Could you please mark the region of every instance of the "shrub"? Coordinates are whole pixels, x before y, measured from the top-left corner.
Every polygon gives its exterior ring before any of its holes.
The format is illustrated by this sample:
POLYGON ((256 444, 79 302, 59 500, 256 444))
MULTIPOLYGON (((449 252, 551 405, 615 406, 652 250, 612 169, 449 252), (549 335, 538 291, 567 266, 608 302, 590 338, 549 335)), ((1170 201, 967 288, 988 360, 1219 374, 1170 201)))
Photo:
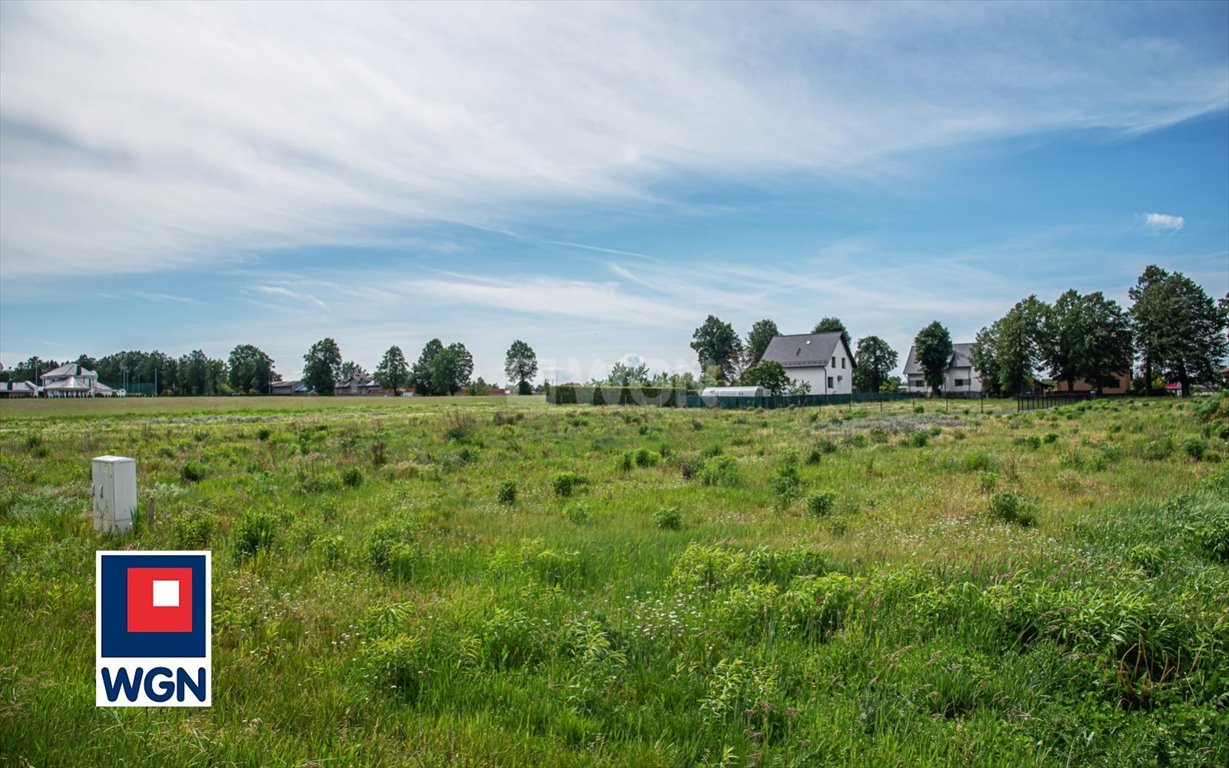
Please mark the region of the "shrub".
POLYGON ((1166 559, 1166 551, 1159 546, 1147 544, 1139 544, 1126 552, 1126 562, 1141 569, 1150 576, 1156 576, 1160 571, 1166 559))
POLYGON ((908 440, 908 445, 919 448, 927 446, 929 439, 929 434, 919 431, 910 434, 908 440))
POLYGON ((562 497, 570 497, 578 487, 583 484, 583 480, 574 473, 565 471, 557 474, 552 481, 552 486, 557 496, 562 497))
POLYGON ((1035 522, 1034 505, 1032 501, 1011 491, 997 493, 991 498, 989 511, 993 517, 1004 522, 1013 523, 1026 527, 1032 526, 1035 522))
POLYGON ((573 504, 565 508, 563 514, 566 519, 574 524, 582 524, 586 522, 590 519, 591 515, 589 508, 583 504, 573 504))
POLYGON ((708 462, 699 474, 700 481, 703 485, 729 488, 738 486, 741 481, 737 462, 733 457, 725 456, 718 456, 712 461, 708 462))
POLYGON ((517 483, 513 480, 506 480, 501 483, 497 495, 498 503, 504 506, 511 506, 515 504, 517 499, 517 483))
POLYGON ((1169 457, 1173 453, 1174 445, 1172 437, 1165 437, 1165 438, 1146 441, 1141 444, 1139 450, 1142 459, 1154 461, 1163 460, 1169 457))
POLYGON ((810 516, 815 517, 823 517, 829 514, 834 510, 837 494, 833 491, 829 489, 824 489, 811 492, 807 496, 806 501, 807 511, 810 516))
POLYGON ((272 430, 268 427, 261 427, 257 432, 257 437, 259 441, 266 441, 272 434, 272 430))
POLYGON ((978 476, 978 485, 980 490, 987 493, 992 492, 997 486, 998 474, 992 471, 981 471, 978 476))
POLYGON ((656 527, 661 529, 676 530, 681 529, 682 517, 677 507, 660 508, 653 516, 653 522, 656 527))
POLYGON ((1044 437, 1044 442, 1047 444, 1051 444, 1055 443, 1059 438, 1059 434, 1052 432, 1048 432, 1044 437))
POLYGON ((789 506, 801 489, 802 483, 796 464, 792 461, 787 460, 775 471, 772 482, 772 489, 778 509, 783 509, 789 506))
POLYGON ((651 451, 644 447, 637 449, 634 456, 635 464, 640 467, 648 467, 655 466, 661 458, 659 454, 651 451))
POLYGON ((403 522, 390 522, 379 524, 373 531, 368 541, 367 551, 369 561, 375 570, 393 575, 399 578, 411 578, 421 565, 422 557, 413 528, 403 522))
POLYGON ((1205 441, 1198 438, 1190 438, 1183 443, 1183 448, 1186 454, 1197 461, 1203 460, 1206 452, 1207 446, 1205 441))
POLYGON ((180 474, 182 479, 188 482, 198 482, 204 479, 206 473, 202 464, 190 460, 181 467, 180 474))
POLYGON ((258 552, 269 549, 275 540, 277 531, 282 528, 282 521, 274 513, 264 510, 257 510, 244 513, 235 527, 235 550, 241 559, 255 556, 258 552))
POLYGON ((542 657, 544 644, 530 617, 518 610, 508 610, 496 606, 493 614, 483 625, 481 643, 481 660, 485 665, 498 669, 510 669, 519 668, 535 662, 542 657))
POLYGON ((207 547, 215 529, 214 520, 210 514, 202 510, 194 510, 173 518, 170 525, 170 537, 175 548, 185 550, 203 549, 207 547))
POLYGON ((996 457, 986 451, 976 450, 965 455, 961 461, 961 470, 968 472, 974 472, 993 471, 998 468, 999 463, 996 457))
POLYGON ((680 473, 684 480, 691 480, 697 477, 704 467, 706 462, 703 457, 695 455, 683 455, 679 461, 680 473))
POLYGON ((701 456, 707 458, 713 458, 723 454, 723 447, 717 444, 713 444, 702 451, 701 456))
POLYGON ((634 467, 634 454, 630 451, 624 451, 616 461, 616 468, 621 471, 628 472, 634 467))
POLYGON ((428 670, 427 655, 421 640, 401 634, 391 638, 377 638, 367 643, 362 654, 362 666, 366 676, 379 690, 386 691, 405 702, 412 703, 419 699, 428 670))
POLYGON ((475 416, 470 412, 459 408, 451 411, 449 415, 449 424, 444 433, 445 440, 452 441, 463 441, 470 437, 475 430, 477 425, 475 416))
POLYGON ((360 487, 363 481, 363 473, 356 467, 349 467, 342 471, 341 476, 342 484, 350 488, 356 488, 360 487))
POLYGON ((824 641, 844 625, 859 590, 859 582, 845 574, 830 573, 817 577, 803 576, 795 579, 779 601, 782 623, 785 629, 808 639, 824 641))
POLYGON ((388 462, 387 451, 387 445, 383 442, 376 442, 372 444, 370 449, 372 465, 378 468, 384 466, 388 462))
POLYGON ((916 405, 912 411, 916 414, 924 414, 925 410, 924 406, 920 405, 916 405))

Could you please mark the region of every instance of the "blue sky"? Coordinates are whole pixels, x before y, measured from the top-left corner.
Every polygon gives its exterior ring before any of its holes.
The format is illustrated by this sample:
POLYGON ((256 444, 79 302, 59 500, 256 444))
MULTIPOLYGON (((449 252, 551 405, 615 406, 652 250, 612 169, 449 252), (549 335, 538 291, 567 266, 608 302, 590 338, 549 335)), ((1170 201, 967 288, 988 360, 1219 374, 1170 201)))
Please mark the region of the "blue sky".
POLYGON ((797 334, 829 314, 843 318, 854 337, 881 335, 904 355, 915 331, 936 318, 964 341, 1031 292, 1049 301, 1065 289, 1100 290, 1125 304, 1127 288, 1149 263, 1184 272, 1217 297, 1229 291, 1229 2, 1144 4, 756 4, 0 5, 0 362, 157 348, 177 356, 198 347, 219 358, 240 342, 257 344, 293 377, 312 341, 332 335, 346 356, 372 369, 391 343, 413 358, 429 338, 464 342, 475 355, 477 376, 502 383, 503 352, 516 337, 534 346, 547 378, 586 379, 635 354, 656 370, 695 369, 691 332, 712 312, 744 332, 761 317, 797 334))

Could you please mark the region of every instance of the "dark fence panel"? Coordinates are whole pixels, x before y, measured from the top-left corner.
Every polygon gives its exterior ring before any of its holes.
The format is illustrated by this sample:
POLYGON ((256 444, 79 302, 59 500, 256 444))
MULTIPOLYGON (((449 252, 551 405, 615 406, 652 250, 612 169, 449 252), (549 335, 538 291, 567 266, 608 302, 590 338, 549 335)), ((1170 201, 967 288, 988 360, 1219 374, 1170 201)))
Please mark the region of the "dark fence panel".
POLYGON ((1091 393, 1066 393, 1060 394, 1048 393, 1046 394, 1039 394, 1021 395, 1017 397, 1017 411, 1028 411, 1049 408, 1073 404, 1092 399, 1096 396, 1091 393))

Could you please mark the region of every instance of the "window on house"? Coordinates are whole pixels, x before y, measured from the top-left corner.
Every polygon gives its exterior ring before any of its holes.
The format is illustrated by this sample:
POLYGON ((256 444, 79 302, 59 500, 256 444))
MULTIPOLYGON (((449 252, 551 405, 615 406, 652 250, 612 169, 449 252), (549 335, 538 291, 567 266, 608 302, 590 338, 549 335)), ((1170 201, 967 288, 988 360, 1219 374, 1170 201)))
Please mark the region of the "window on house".
POLYGON ((835 369, 837 362, 836 363, 836 358, 834 355, 832 358, 832 367, 834 367, 835 369))
POLYGON ((828 376, 830 377, 827 377, 827 386, 829 389, 834 388, 833 377, 828 376))
POLYGON ((846 359, 842 357, 840 361, 841 367, 842 369, 846 368, 846 359))
POLYGON ((966 386, 966 380, 962 379, 954 379, 954 387, 959 387, 966 386))

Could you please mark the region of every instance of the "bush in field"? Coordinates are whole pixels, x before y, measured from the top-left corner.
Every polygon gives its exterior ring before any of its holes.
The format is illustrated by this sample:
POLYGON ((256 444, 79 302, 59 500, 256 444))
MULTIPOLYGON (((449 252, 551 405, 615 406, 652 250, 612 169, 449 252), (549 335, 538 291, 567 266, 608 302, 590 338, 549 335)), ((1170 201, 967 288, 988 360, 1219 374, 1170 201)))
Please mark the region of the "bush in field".
POLYGON ((621 471, 625 472, 629 472, 633 469, 635 462, 635 458, 633 452, 629 451, 624 451, 616 461, 616 468, 621 471))
POLYGON ((997 458, 993 455, 985 451, 979 450, 975 450, 966 454, 961 461, 961 470, 968 472, 976 472, 993 471, 997 469, 999 465, 997 458))
POLYGON ((703 457, 693 454, 688 454, 680 457, 679 462, 680 473, 684 480, 691 480, 696 478, 704 468, 706 462, 703 457))
POLYGON ((387 451, 387 445, 383 442, 375 442, 370 446, 371 461, 373 466, 377 468, 381 467, 387 464, 388 460, 387 451))
POLYGON ((1166 459, 1174 452, 1174 443, 1172 437, 1167 436, 1163 438, 1145 441, 1139 447, 1139 453, 1140 457, 1146 460, 1157 461, 1166 459))
POLYGON ((990 471, 983 471, 978 473, 978 486, 981 491, 988 493, 994 491, 997 486, 998 477, 997 473, 990 471))
POLYGON ((1207 444, 1204 440, 1197 438, 1190 438, 1183 443, 1183 449, 1187 456, 1198 461, 1202 460, 1205 456, 1207 448, 1207 444))
POLYGON ((642 447, 635 451, 635 464, 640 467, 651 467, 657 464, 661 457, 658 453, 653 452, 646 448, 642 447))
POLYGON ((798 495, 803 485, 799 474, 795 456, 788 456, 774 473, 772 481, 772 489, 777 509, 783 509, 789 506, 798 495))
POLYGON ((557 550, 549 548, 541 538, 521 540, 518 547, 498 550, 492 558, 492 565, 497 569, 515 570, 528 575, 546 584, 557 586, 576 586, 584 579, 586 573, 585 564, 579 551, 557 550))
POLYGON ((259 441, 266 441, 272 434, 272 430, 268 427, 261 427, 257 432, 257 437, 259 441))
POLYGON ((181 467, 180 474, 181 478, 188 482, 198 482, 204 479, 206 474, 205 469, 200 463, 193 461, 188 461, 181 467))
POLYGON ((1048 432, 1044 437, 1044 442, 1047 444, 1051 444, 1055 443, 1059 438, 1059 434, 1052 432, 1048 432))
POLYGON ((428 673, 427 653, 423 643, 417 638, 401 634, 394 637, 373 639, 364 647, 361 658, 361 664, 364 674, 378 690, 387 692, 406 703, 412 703, 418 700, 428 673))
POLYGON ((175 549, 187 550, 206 549, 215 530, 214 518, 208 513, 202 510, 194 510, 173 518, 170 525, 171 532, 170 537, 175 549))
POLYGON ((682 517, 677 507, 666 507, 658 510, 653 516, 653 523, 657 528, 671 530, 677 530, 681 528, 682 522, 682 517))
POLYGON ((563 514, 568 521, 578 525, 587 522, 591 516, 591 511, 585 504, 572 504, 565 508, 563 514))
POLYGON ((568 497, 573 495, 574 491, 582 485, 584 481, 579 476, 572 472, 565 471, 557 474, 552 481, 552 486, 556 495, 560 497, 568 497))
POLYGON ((375 570, 405 579, 412 578, 422 565, 422 553, 413 528, 404 522, 390 522, 381 523, 376 527, 369 538, 367 548, 368 559, 375 570))
POLYGON ((268 550, 272 545, 279 530, 283 527, 283 521, 275 514, 266 510, 251 510, 241 516, 234 528, 235 551, 241 559, 251 557, 263 550, 268 550))
POLYGON ((804 576, 795 579, 779 601, 782 624, 786 630, 808 639, 824 641, 843 626, 859 590, 859 582, 846 574, 830 573, 815 577, 804 576))
POLYGON ((349 467, 341 472, 341 481, 344 486, 351 488, 356 488, 360 487, 363 481, 363 475, 361 470, 356 467, 349 467))
POLYGON ((1025 497, 1010 491, 1005 491, 992 495, 989 509, 991 516, 1001 521, 1020 525, 1024 527, 1032 526, 1035 522, 1035 506, 1033 502, 1025 497))
POLYGON ((833 491, 829 489, 813 491, 807 495, 806 500, 807 513, 813 517, 824 517, 831 513, 835 508, 837 498, 837 494, 833 491))
POLYGON ((518 490, 516 481, 512 480, 506 480, 501 483, 497 495, 498 503, 504 506, 511 506, 516 503, 518 490))
POLYGON ((706 464, 699 474, 700 481, 703 485, 729 488, 738 486, 741 480, 737 461, 731 456, 718 456, 706 464))
POLYGON ((713 444, 702 451, 701 455, 705 458, 713 458, 723 454, 723 449, 721 445, 717 444, 713 444))
POLYGON ((496 607, 492 615, 483 625, 481 637, 481 660, 483 664, 495 669, 517 669, 536 662, 544 655, 544 642, 530 617, 521 611, 496 607))
POLYGON ((929 437, 928 433, 917 431, 910 434, 907 440, 908 446, 920 448, 928 445, 929 437))

